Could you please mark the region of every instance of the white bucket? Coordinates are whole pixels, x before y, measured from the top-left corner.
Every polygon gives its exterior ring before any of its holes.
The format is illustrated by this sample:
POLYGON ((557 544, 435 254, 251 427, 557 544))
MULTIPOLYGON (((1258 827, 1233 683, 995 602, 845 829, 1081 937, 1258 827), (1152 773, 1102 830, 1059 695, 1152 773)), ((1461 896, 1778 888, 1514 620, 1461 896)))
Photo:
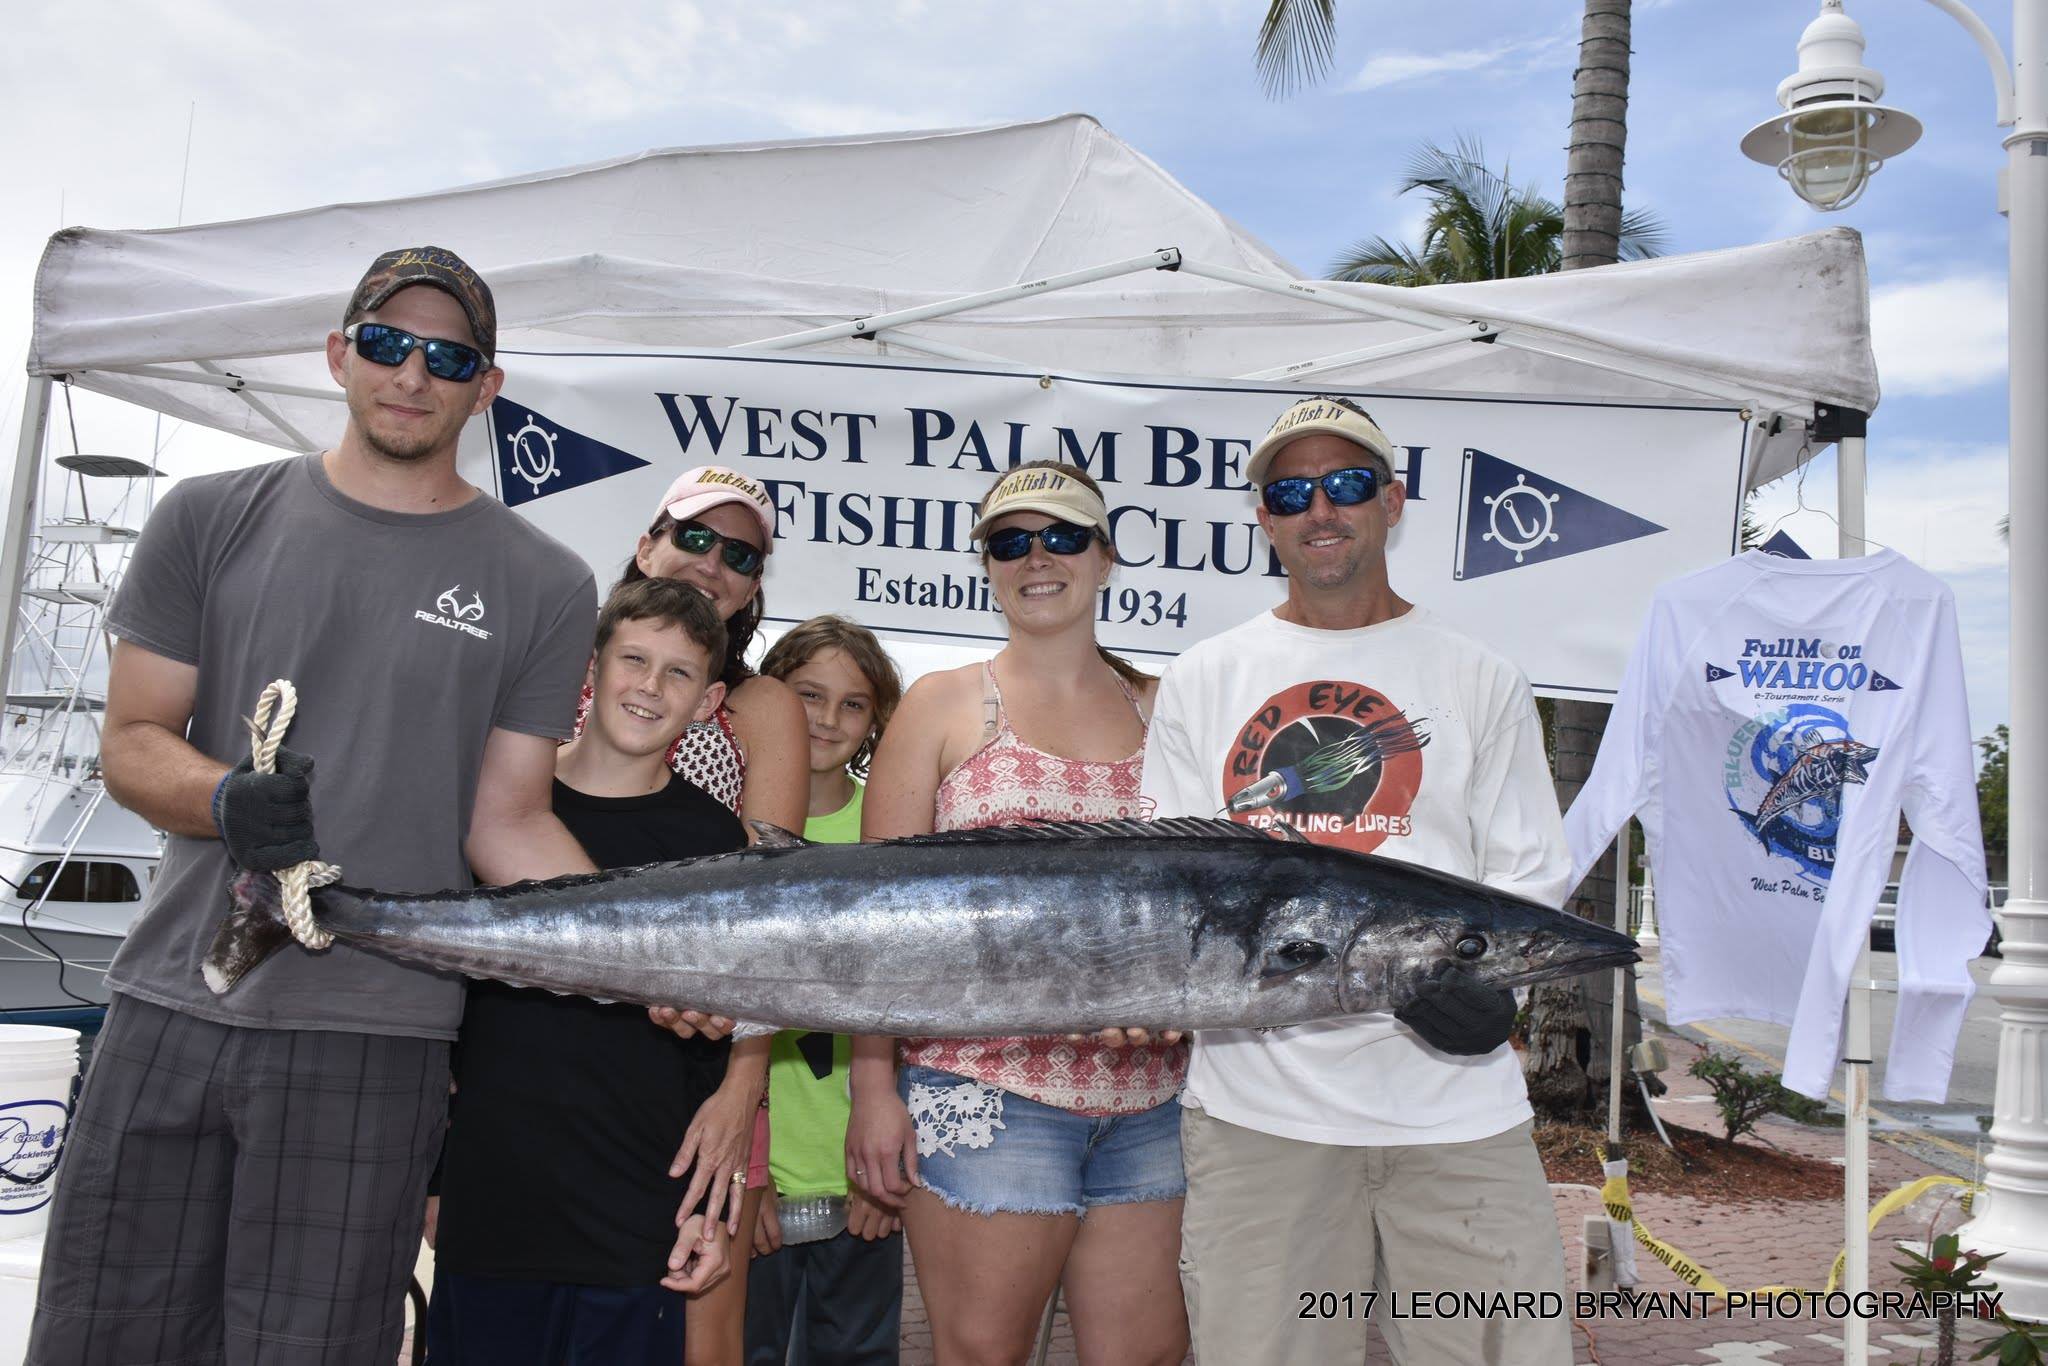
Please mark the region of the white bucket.
POLYGON ((0 1240, 38 1233, 45 1227, 69 1119, 79 1056, 79 1032, 73 1029, 32 1025, 0 1025, 0 1240))

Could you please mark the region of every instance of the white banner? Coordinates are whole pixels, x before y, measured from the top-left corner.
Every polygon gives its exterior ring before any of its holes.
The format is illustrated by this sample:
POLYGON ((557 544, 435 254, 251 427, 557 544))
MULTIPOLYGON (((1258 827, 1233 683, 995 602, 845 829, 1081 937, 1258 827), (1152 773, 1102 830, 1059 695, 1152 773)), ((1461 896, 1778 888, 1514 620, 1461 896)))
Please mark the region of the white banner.
MULTIPOLYGON (((764 583, 769 620, 782 623, 837 611, 888 635, 995 647, 1005 628, 968 537, 975 504, 1000 472, 1026 459, 1061 458, 1083 465, 1104 485, 1122 560, 1098 606, 1099 638, 1112 649, 1156 663, 1281 601, 1285 578, 1258 529, 1242 466, 1252 443, 1302 390, 1232 383, 1059 375, 928 364, 712 353, 687 354, 505 354, 506 389, 466 437, 463 472, 584 555, 610 585, 674 475, 697 464, 725 464, 764 482, 778 506, 777 546, 764 583)), ((1393 587, 1512 657, 1544 694, 1610 697, 1657 584, 1732 554, 1739 520, 1745 425, 1736 408, 1328 389, 1355 397, 1405 452, 1397 470, 1409 499, 1389 546, 1393 587)))

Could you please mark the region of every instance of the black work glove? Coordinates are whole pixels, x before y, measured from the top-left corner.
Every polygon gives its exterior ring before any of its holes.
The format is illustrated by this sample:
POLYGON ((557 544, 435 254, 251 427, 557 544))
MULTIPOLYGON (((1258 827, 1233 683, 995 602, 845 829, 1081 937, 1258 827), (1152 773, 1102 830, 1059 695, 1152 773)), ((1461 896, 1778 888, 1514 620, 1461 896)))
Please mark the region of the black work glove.
POLYGON ((1517 1010, 1512 994, 1483 983, 1467 969, 1446 961, 1409 1003, 1395 1010, 1395 1018, 1410 1028, 1432 1047, 1449 1054, 1469 1056, 1489 1054, 1508 1039, 1517 1010))
POLYGON ((213 819, 231 858, 242 869, 273 872, 318 857, 310 810, 309 781, 313 759, 282 747, 276 753, 276 773, 262 774, 253 771, 253 759, 246 757, 221 780, 212 798, 213 819))

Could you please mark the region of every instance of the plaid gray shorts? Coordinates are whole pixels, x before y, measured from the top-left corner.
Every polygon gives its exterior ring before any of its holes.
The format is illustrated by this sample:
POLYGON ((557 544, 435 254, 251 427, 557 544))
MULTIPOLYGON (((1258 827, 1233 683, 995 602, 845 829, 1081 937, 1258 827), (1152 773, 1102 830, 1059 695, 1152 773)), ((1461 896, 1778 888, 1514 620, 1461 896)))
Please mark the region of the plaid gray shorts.
POLYGON ((117 994, 106 1019, 69 1134, 48 1230, 27 1366, 236 1363, 392 1366, 403 1330, 403 1303, 420 1239, 426 1184, 442 1142, 448 1096, 448 1045, 445 1041, 335 1032, 250 1029, 210 1022, 117 994))

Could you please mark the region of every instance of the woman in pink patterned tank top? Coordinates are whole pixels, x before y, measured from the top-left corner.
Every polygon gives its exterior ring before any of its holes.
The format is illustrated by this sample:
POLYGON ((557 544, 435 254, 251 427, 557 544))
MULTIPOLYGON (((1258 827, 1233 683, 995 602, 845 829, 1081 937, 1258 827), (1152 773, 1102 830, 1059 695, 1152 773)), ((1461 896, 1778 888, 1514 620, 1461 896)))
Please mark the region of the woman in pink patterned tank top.
MULTIPOLYGON (((1099 1038, 855 1039, 848 1147, 849 1179, 902 1215, 940 1361, 1019 1360, 1028 1355, 1044 1304, 1062 1287, 1083 1366, 1180 1363, 1189 1343, 1178 1268, 1182 1193, 1178 1098, 1187 1052, 1177 1037, 1107 1030, 1099 1038)), ((873 762, 865 800, 863 836, 872 839, 1027 822, 1135 818, 1152 680, 1098 647, 1093 630, 1098 596, 1114 564, 1106 507, 1092 479, 1075 467, 1043 461, 1007 473, 983 500, 974 533, 1011 638, 992 662, 925 676, 907 692, 873 762)))

